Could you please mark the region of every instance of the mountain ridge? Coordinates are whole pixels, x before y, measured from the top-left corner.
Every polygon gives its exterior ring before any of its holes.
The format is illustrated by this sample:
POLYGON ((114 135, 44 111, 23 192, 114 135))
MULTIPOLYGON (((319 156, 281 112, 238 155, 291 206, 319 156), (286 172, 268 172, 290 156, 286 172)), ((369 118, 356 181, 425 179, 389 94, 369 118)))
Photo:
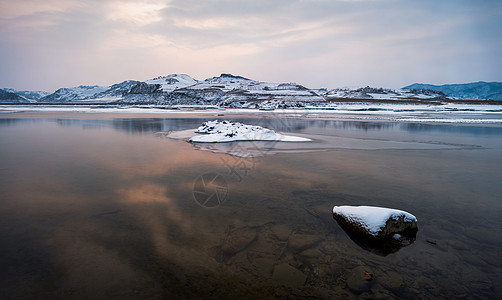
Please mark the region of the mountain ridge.
POLYGON ((494 100, 502 100, 502 82, 491 82, 480 81, 476 82, 459 84, 452 84, 436 85, 419 83, 415 83, 402 88, 405 89, 424 89, 443 92, 444 94, 448 96, 457 98, 487 100, 485 99, 494 100))
POLYGON ((98 99, 117 100, 121 97, 124 92, 130 90, 131 86, 137 85, 140 81, 128 80, 109 86, 100 86, 96 85, 90 86, 83 85, 71 88, 61 88, 50 94, 39 99, 39 102, 67 102, 98 99))
POLYGON ((173 106, 178 105, 211 105, 224 107, 245 108, 251 108, 321 106, 334 102, 372 101, 431 102, 452 101, 472 99, 479 100, 487 95, 494 96, 490 99, 502 100, 502 83, 492 82, 493 83, 480 82, 465 84, 454 84, 438 86, 433 85, 416 83, 400 89, 372 88, 368 86, 360 88, 312 89, 296 83, 272 83, 258 81, 241 76, 223 73, 219 76, 213 77, 202 80, 197 80, 186 74, 172 74, 143 81, 128 80, 109 86, 80 86, 68 88, 60 88, 53 93, 24 91, 20 92, 10 89, 5 89, 1 101, 6 102, 64 103, 91 102, 118 104, 149 104, 173 106), (19 99, 11 94, 19 95, 19 99))
POLYGON ((11 92, 6 89, 0 89, 0 101, 10 102, 15 103, 25 102, 29 102, 27 99, 13 92, 11 92))

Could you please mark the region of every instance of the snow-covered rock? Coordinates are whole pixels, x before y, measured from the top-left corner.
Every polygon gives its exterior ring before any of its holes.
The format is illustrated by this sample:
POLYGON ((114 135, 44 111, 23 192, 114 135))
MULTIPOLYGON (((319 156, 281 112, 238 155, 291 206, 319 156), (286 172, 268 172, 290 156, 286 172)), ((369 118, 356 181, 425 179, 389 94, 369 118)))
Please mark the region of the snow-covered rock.
POLYGON ((416 216, 401 210, 387 208, 368 206, 336 206, 332 208, 334 218, 354 242, 363 248, 374 253, 384 256, 397 251, 401 248, 412 244, 415 240, 418 229, 416 216))
POLYGON ((216 121, 208 121, 203 123, 200 127, 196 129, 195 133, 199 133, 203 135, 194 136, 190 140, 190 142, 204 143, 219 143, 239 141, 272 141, 295 142, 302 142, 311 141, 310 139, 301 137, 291 136, 280 134, 272 130, 258 126, 248 125, 237 122, 214 120, 216 121))
POLYGON ((408 230, 417 230, 417 218, 413 215, 407 212, 400 210, 387 208, 368 206, 335 206, 333 209, 333 215, 336 220, 345 224, 351 227, 365 235, 376 238, 383 238, 399 234, 408 230))

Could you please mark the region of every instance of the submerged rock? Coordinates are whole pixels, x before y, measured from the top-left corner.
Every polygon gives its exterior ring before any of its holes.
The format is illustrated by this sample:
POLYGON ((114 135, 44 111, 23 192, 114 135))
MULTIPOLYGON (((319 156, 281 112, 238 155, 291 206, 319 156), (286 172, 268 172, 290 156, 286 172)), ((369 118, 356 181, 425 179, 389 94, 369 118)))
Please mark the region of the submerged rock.
POLYGON ((348 274, 346 283, 349 289, 355 293, 359 294, 365 291, 369 291, 372 284, 371 282, 373 278, 372 274, 366 267, 360 266, 350 271, 348 274))
POLYGON ((282 224, 277 224, 279 225, 274 225, 271 229, 271 231, 274 237, 281 241, 285 241, 288 240, 292 230, 291 229, 288 225, 282 224))
POLYGON ((418 229, 417 222, 417 218, 410 213, 400 210, 379 207, 365 206, 335 206, 333 209, 333 217, 346 232, 353 241, 360 246, 365 249, 380 255, 387 255, 397 251, 401 248, 414 242, 418 229))
POLYGON ((404 282, 402 277, 396 272, 390 271, 388 271, 379 276, 378 281, 381 285, 389 289, 394 290, 400 289, 400 288, 404 286, 404 282))
POLYGON ((243 250, 256 239, 257 235, 255 230, 249 227, 244 227, 233 230, 229 233, 224 242, 221 248, 222 252, 226 255, 233 255, 243 250))
POLYGON ((305 234, 295 233, 290 236, 288 245, 292 250, 296 252, 300 252, 306 249, 314 246, 323 240, 320 236, 305 234))
POLYGON ((259 275, 265 276, 265 277, 269 278, 272 272, 277 261, 273 259, 269 258, 255 258, 252 263, 253 265, 256 269, 259 275))
POLYGON ((304 273, 299 270, 288 264, 286 263, 275 266, 272 277, 274 281, 278 282, 280 284, 293 287, 299 287, 303 286, 305 282, 307 277, 304 273))

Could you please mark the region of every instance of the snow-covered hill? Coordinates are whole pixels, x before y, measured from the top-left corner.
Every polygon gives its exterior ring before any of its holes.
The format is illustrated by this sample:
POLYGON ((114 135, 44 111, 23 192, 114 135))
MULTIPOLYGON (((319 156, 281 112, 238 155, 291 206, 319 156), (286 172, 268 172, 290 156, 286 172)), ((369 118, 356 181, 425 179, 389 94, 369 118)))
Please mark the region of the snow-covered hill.
POLYGON ((69 102, 77 100, 84 100, 89 98, 96 94, 104 92, 106 89, 106 87, 94 86, 77 86, 79 87, 67 88, 61 88, 52 94, 51 94, 40 99, 41 102, 69 102))
POLYGON ((9 89, 0 89, 0 102, 9 103, 18 103, 29 102, 27 99, 14 93, 9 91, 9 89))
POLYGON ((129 103, 148 103, 164 105, 216 105, 224 107, 237 107, 260 108, 277 107, 284 103, 312 101, 314 102, 325 101, 324 97, 314 91, 294 83, 267 83, 229 74, 225 74, 199 81, 183 74, 174 74, 149 80, 132 88, 129 92, 125 93, 122 102, 129 103))
POLYGON ((160 84, 162 91, 167 92, 175 91, 174 90, 191 86, 199 83, 198 81, 189 76, 185 74, 170 74, 172 75, 162 76, 152 79, 145 81, 145 83, 153 85, 160 84))
POLYGON ((98 100, 120 100, 123 93, 130 91, 131 88, 140 82, 131 80, 109 86, 81 86, 69 88, 63 88, 59 89, 52 94, 46 96, 39 99, 40 102, 69 102, 87 100, 91 101, 98 100))
POLYGON ((465 99, 479 99, 502 100, 502 83, 498 82, 486 82, 480 81, 480 82, 461 84, 452 84, 440 85, 422 84, 416 83, 405 87, 402 89, 426 89, 430 90, 443 92, 447 96, 465 99))
POLYGON ((331 106, 338 102, 362 102, 369 101, 429 102, 457 101, 463 97, 467 99, 502 99, 502 83, 476 83, 461 85, 453 85, 437 86, 416 84, 400 89, 390 89, 367 87, 353 89, 345 88, 331 89, 311 89, 295 83, 275 83, 263 82, 239 76, 224 73, 219 76, 201 80, 195 79, 185 74, 173 74, 159 77, 144 81, 126 81, 109 86, 81 86, 69 88, 62 88, 51 94, 44 92, 17 91, 6 89, 3 93, 3 102, 54 102, 58 103, 77 102, 92 102, 134 104, 149 104, 173 106, 180 105, 207 105, 234 108, 250 108, 271 109, 278 108, 331 106))
POLYGON ((12 89, 4 89, 5 91, 13 93, 26 99, 33 102, 37 101, 41 98, 46 96, 50 94, 49 92, 43 91, 19 91, 12 89))
POLYGON ((403 100, 407 99, 412 100, 420 99, 437 100, 445 100, 449 98, 441 92, 424 89, 412 89, 408 90, 400 89, 401 90, 377 88, 365 87, 364 88, 352 89, 344 88, 331 90, 326 93, 325 96, 330 99, 368 99, 391 100, 403 100))

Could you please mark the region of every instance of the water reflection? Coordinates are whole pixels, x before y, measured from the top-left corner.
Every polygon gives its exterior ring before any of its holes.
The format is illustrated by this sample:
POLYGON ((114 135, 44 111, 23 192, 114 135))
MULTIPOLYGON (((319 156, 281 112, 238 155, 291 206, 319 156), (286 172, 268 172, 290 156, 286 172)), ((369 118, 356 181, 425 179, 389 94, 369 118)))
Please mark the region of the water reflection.
POLYGON ((180 130, 199 127, 203 120, 201 119, 158 119, 156 118, 140 119, 131 118, 133 119, 114 119, 94 120, 72 119, 57 119, 56 123, 61 126, 66 127, 79 127, 85 129, 89 129, 112 128, 118 131, 122 131, 131 134, 142 134, 156 132, 180 130))
POLYGON ((30 119, 12 118, 0 118, 0 128, 3 127, 10 127, 24 123, 31 123, 40 122, 43 120, 37 119, 30 119))
MULTIPOLYGON (((229 156, 193 150, 192 145, 175 140, 155 138, 150 132, 194 128, 201 120, 110 119, 67 122, 26 120, 1 123, 0 172, 0 250, 0 287, 2 298, 176 298, 240 298, 287 297, 350 298, 361 292, 348 288, 349 273, 362 265, 374 274, 373 287, 362 296, 388 298, 452 298, 462 295, 466 297, 501 298, 495 284, 500 278, 500 193, 500 149, 422 150, 339 150, 306 155, 302 153, 265 157, 241 180, 233 176, 223 162, 229 156), (394 207, 415 212, 422 226, 413 245, 386 256, 379 256, 360 248, 332 221, 331 207, 342 203, 349 205, 373 205, 394 207), (228 201, 214 209, 204 209, 193 200, 194 179, 207 172, 221 174, 228 182, 228 201), (144 133, 128 135, 119 132, 144 133), (434 246, 425 240, 435 240, 434 246)), ((321 128, 307 126, 297 130, 325 133, 321 128)), ((483 144, 483 140, 471 136, 468 142, 483 144)), ((463 133, 454 133, 449 139, 459 138, 463 133)), ((401 129, 393 123, 388 130, 401 129)), ((427 140, 431 137, 425 133, 420 139, 427 140)))
MULTIPOLYGON (((376 132, 380 131, 399 132, 427 132, 450 133, 477 135, 502 135, 501 128, 493 127, 471 126, 438 125, 414 123, 384 122, 350 121, 320 120, 285 118, 279 118, 276 116, 268 116, 260 118, 231 118, 231 120, 252 125, 258 125, 278 131, 291 132, 302 132, 306 130, 319 129, 336 130, 358 132, 376 132)), ((99 119, 32 119, 10 118, 0 118, 0 127, 5 127, 12 126, 23 123, 44 122, 54 122, 63 127, 79 127, 85 129, 91 129, 110 128, 132 134, 146 134, 156 132, 160 132, 175 131, 196 128, 209 119, 228 119, 224 117, 208 117, 204 118, 127 118, 99 119)))
POLYGON ((417 123, 400 123, 399 126, 404 130, 411 132, 434 132, 445 133, 458 134, 481 135, 502 135, 502 129, 499 127, 468 126, 437 125, 423 124, 417 123))

